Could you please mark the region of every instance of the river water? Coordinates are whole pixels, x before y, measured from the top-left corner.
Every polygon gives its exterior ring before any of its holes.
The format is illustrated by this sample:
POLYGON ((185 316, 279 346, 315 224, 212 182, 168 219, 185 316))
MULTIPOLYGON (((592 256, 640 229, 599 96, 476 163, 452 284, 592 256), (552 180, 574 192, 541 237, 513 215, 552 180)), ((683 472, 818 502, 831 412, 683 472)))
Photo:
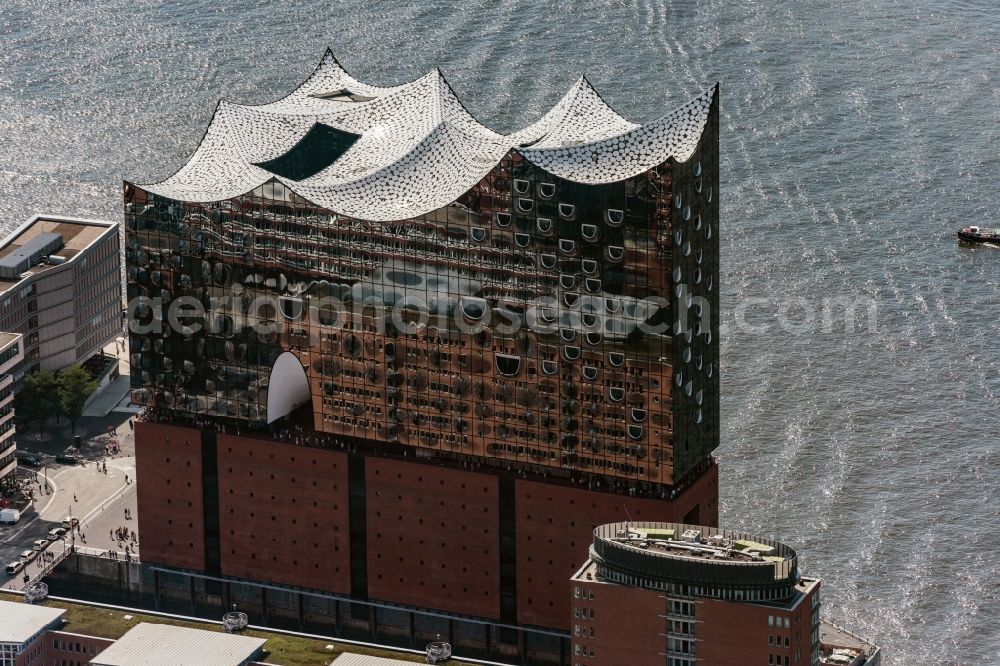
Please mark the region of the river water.
POLYGON ((328 45, 361 80, 389 84, 412 79, 439 65, 466 105, 486 123, 504 131, 527 124, 549 108, 582 72, 625 117, 648 122, 719 81, 722 86, 723 327, 722 518, 724 525, 773 535, 799 547, 808 574, 824 578, 824 614, 885 646, 892 664, 1000 664, 1000 506, 998 502, 1000 409, 1000 249, 957 247, 953 232, 965 223, 1000 224, 1000 6, 993 0, 750 0, 576 1, 541 0, 374 2, 173 2, 94 0, 81 4, 9 0, 0 5, 0 223, 9 230, 36 211, 121 219, 121 180, 157 180, 181 166, 198 142, 219 98, 254 104, 279 97, 309 73, 328 45))

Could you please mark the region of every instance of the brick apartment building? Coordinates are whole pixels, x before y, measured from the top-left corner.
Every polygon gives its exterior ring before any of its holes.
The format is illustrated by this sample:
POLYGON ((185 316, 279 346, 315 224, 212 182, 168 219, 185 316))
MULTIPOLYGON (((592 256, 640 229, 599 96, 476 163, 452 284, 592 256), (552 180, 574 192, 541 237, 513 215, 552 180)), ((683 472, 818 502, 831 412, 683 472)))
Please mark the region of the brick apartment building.
POLYGON ((739 532, 685 524, 642 521, 601 525, 594 530, 588 559, 571 579, 573 666, 696 666, 748 666, 755 663, 771 666, 879 665, 881 650, 820 620, 820 580, 800 576, 798 555, 793 549, 776 541, 739 532))

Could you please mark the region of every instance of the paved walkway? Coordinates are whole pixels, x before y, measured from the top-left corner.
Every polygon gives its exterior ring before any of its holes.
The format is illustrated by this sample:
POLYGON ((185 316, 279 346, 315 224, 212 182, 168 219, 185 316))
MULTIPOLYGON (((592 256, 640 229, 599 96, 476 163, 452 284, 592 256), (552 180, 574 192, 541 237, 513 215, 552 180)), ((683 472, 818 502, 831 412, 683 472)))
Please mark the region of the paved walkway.
MULTIPOLYGON (((102 554, 114 548, 124 560, 123 542, 120 547, 112 532, 121 526, 137 532, 134 432, 130 426, 131 414, 113 411, 104 416, 82 418, 76 431, 81 437, 80 449, 73 447, 75 440, 66 420, 50 423, 43 440, 37 440, 34 430, 16 432, 17 449, 43 455, 43 467, 22 469, 34 475, 35 504, 24 512, 18 525, 0 529, 0 567, 17 558, 18 553, 30 547, 34 540, 44 538, 48 530, 59 525, 69 515, 80 519, 80 531, 86 538, 85 544, 77 534, 76 546, 87 549, 94 554, 102 554), (62 465, 55 463, 55 457, 68 451, 82 460, 80 465, 62 465), (107 455, 107 445, 115 440, 120 448, 117 454, 107 455), (131 519, 125 519, 125 508, 129 509, 131 519), (44 493, 45 478, 50 488, 44 493), (108 472, 102 471, 105 462, 108 472)), ((23 585, 20 575, 12 579, 4 575, 0 568, 0 587, 23 585)), ((34 575, 41 570, 41 559, 28 566, 28 574, 34 575)), ((59 552, 64 546, 61 541, 49 547, 59 552)))
POLYGON ((117 340, 108 345, 103 349, 107 356, 117 356, 119 360, 119 377, 101 392, 86 409, 84 413, 84 417, 105 417, 113 410, 117 409, 124 402, 129 403, 130 387, 130 365, 128 359, 128 354, 122 351, 117 340))

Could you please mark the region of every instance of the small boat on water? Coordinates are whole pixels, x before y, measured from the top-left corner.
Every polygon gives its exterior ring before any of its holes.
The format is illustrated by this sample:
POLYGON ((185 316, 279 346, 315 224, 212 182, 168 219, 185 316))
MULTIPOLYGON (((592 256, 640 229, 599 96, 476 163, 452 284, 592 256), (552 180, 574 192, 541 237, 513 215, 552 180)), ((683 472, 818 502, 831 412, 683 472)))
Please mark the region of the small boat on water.
POLYGON ((956 233, 960 242, 971 243, 992 243, 1000 245, 1000 228, 984 228, 977 226, 969 226, 961 229, 956 233))

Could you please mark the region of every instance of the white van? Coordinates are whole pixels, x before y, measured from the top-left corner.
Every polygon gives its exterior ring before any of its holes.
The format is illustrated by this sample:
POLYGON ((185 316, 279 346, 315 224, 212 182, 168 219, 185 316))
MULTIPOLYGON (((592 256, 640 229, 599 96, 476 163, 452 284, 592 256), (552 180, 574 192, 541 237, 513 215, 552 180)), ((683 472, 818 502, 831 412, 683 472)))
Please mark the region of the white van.
POLYGON ((0 523, 7 524, 14 524, 18 522, 20 518, 20 511, 16 509, 7 508, 0 510, 0 523))

